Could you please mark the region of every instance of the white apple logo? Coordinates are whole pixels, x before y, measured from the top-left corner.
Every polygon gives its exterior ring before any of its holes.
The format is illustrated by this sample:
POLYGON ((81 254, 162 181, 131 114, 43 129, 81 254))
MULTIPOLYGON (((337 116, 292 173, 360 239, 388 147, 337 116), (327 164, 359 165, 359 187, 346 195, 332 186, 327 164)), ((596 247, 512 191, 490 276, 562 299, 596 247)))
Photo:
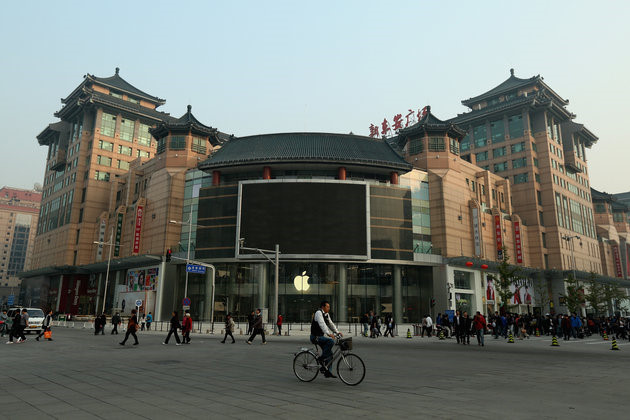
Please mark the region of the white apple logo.
POLYGON ((300 277, 299 275, 294 277, 294 284, 295 288, 299 291, 307 291, 310 287, 309 282, 308 284, 309 276, 306 276, 306 271, 304 271, 300 277))

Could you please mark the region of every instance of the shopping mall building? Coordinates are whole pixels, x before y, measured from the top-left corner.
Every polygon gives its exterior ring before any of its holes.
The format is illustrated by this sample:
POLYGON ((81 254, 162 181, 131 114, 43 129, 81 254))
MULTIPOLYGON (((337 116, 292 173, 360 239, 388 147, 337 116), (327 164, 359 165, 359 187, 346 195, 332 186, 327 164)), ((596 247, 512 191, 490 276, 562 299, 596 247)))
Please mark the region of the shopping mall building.
MULTIPOLYGON (((56 122, 39 134, 38 141, 49 148, 42 204, 31 270, 22 274, 21 302, 76 314, 118 310, 128 313, 137 299, 142 302, 141 310, 164 320, 188 295, 194 318, 222 320, 228 311, 243 319, 255 308, 268 309, 271 317, 277 292, 279 312, 290 322, 308 322, 321 299, 333 302, 334 320, 355 323, 364 312, 392 313, 398 322, 418 322, 424 314, 456 309, 492 312, 499 306, 493 282, 498 262, 507 254, 511 263, 522 268, 522 275, 512 286, 511 309, 523 312, 564 312, 564 280, 570 271, 584 281, 597 272, 599 281, 617 281, 626 288, 628 273, 610 270, 611 249, 626 261, 628 253, 626 237, 608 235, 595 221, 585 152, 599 140, 566 109, 567 103, 537 76, 525 80, 513 76, 484 94, 461 102, 471 110, 448 121, 437 118, 429 106, 418 120, 387 138, 327 133, 283 133, 238 137, 226 134, 194 118, 191 107, 178 119, 156 109, 166 101, 142 92, 121 78, 118 71, 109 79, 89 75, 64 101, 56 122), (186 273, 186 258, 214 266, 207 274, 186 273), (275 255, 276 245, 279 252, 277 291, 275 276, 275 255), (172 260, 165 262, 166 249, 173 249, 172 260)), ((627 221, 616 221, 616 232, 629 232, 627 221)))

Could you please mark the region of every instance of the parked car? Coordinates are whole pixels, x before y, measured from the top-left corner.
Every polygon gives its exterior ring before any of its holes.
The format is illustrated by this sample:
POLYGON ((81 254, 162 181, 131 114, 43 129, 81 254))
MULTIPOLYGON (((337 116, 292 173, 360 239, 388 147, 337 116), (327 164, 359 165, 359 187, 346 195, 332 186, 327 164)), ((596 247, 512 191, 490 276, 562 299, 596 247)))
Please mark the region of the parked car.
POLYGON ((8 330, 12 329, 13 318, 16 312, 26 309, 29 316, 29 326, 25 329, 25 333, 29 335, 32 330, 38 333, 42 331, 43 327, 42 327, 45 316, 44 312, 38 308, 34 308, 12 307, 7 311, 8 321, 8 330))

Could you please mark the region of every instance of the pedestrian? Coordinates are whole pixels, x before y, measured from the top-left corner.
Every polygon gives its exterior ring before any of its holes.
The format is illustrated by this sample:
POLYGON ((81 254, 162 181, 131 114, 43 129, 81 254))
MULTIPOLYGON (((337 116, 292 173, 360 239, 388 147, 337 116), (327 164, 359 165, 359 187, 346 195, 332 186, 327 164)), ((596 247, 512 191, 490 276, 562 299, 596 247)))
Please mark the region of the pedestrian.
POLYGON ((282 336, 281 332, 283 320, 283 318, 281 314, 279 314, 277 320, 276 324, 278 328, 278 335, 282 336))
POLYGON ((101 329, 101 334, 104 335, 105 328, 106 324, 107 318, 105 313, 103 313, 102 312, 100 321, 101 329))
POLYGON ((146 318, 146 325, 147 331, 150 331, 151 325, 151 324, 153 321, 152 311, 151 313, 150 311, 146 318))
POLYGON ((192 330, 193 326, 192 319, 189 311, 184 314, 184 318, 182 328, 182 338, 183 344, 190 344, 191 341, 190 334, 192 330))
POLYGON ((111 321, 112 325, 112 329, 111 334, 118 334, 118 327, 121 323, 121 318, 118 312, 117 311, 113 317, 112 317, 111 321))
POLYGON ((252 311, 247 317, 247 320, 248 322, 246 334, 248 335, 252 333, 253 332, 252 327, 252 326, 256 317, 255 312, 256 311, 252 311))
POLYGON ((172 312, 172 317, 170 321, 170 328, 166 338, 163 344, 167 345, 169 340, 172 334, 173 335, 174 334, 176 342, 176 345, 181 345, 180 339, 178 334, 178 330, 182 328, 182 327, 178 318, 178 314, 177 310, 172 312))
POLYGON ((369 326, 369 317, 367 312, 361 317, 360 322, 362 324, 363 330, 363 336, 367 337, 368 336, 369 326))
POLYGON ((376 338, 377 338, 380 333, 378 326, 379 321, 377 316, 375 314, 371 319, 371 323, 370 328, 371 332, 370 337, 375 339, 376 338))
POLYGON ((7 333, 8 327, 8 318, 7 311, 6 309, 2 311, 2 314, 0 314, 0 337, 5 337, 3 336, 7 333))
POLYGON ((9 341, 5 344, 13 344, 13 338, 16 337, 17 339, 18 344, 22 341, 19 337, 19 332, 21 320, 21 314, 19 310, 14 313, 15 314, 13 318, 12 325, 11 329, 9 333, 9 341))
POLYGON ((256 309, 255 316, 252 326, 252 333, 248 340, 247 339, 247 344, 251 345, 253 340, 259 333, 262 337, 262 345, 266 344, 265 332, 264 331, 262 315, 260 309, 256 309))
POLYGON ((422 323, 422 337, 424 337, 425 330, 427 333, 427 337, 431 337, 432 336, 433 322, 430 315, 428 314, 423 318, 422 323))
POLYGON ((383 337, 387 337, 388 333, 392 338, 394 337, 393 333, 394 325, 394 320, 392 316, 392 314, 388 314, 385 318, 386 328, 386 330, 383 337))
POLYGON ((20 319, 18 333, 19 338, 18 342, 23 342, 27 340, 24 334, 25 330, 29 327, 29 315, 27 309, 22 309, 21 317, 20 319))
POLYGON ((470 345, 470 335, 472 327, 472 320, 469 316, 468 312, 464 310, 463 314, 462 325, 462 344, 465 344, 470 345))
POLYGON ((568 315, 564 315, 561 322, 562 329, 563 335, 563 339, 568 341, 569 339, 570 341, 571 333, 571 320, 568 315))
POLYGON ((101 329, 101 318, 100 316, 96 316, 94 320, 94 335, 98 335, 101 329))
POLYGON ((118 344, 125 346, 124 345, 129 337, 129 334, 133 336, 135 341, 133 345, 139 345, 138 339, 136 335, 137 330, 139 329, 138 322, 136 314, 136 309, 131 310, 131 316, 128 322, 126 334, 124 340, 118 344))
POLYGON ((235 324, 232 318, 231 314, 228 314, 226 318, 225 325, 225 334, 224 338, 221 342, 221 343, 225 343, 226 339, 227 339, 228 335, 232 338, 232 343, 235 343, 235 340, 233 336, 233 332, 235 327, 235 324))
MULTIPOLYGON (((51 331, 52 317, 53 311, 51 310, 50 309, 44 320, 42 324, 42 330, 38 336, 36 337, 36 341, 40 341, 38 340, 43 336, 45 336, 46 331, 51 331)), ((50 337, 48 338, 44 338, 50 341, 54 340, 50 337)))
POLYGON ((477 311, 473 321, 473 326, 476 333, 477 340, 479 346, 484 346, 484 336, 487 325, 486 321, 483 315, 478 311, 477 311))
POLYGON ((459 310, 457 310, 453 319, 453 325, 455 332, 457 343, 458 344, 464 344, 463 331, 463 318, 461 315, 459 310))
POLYGON ((145 314, 142 314, 140 322, 141 328, 140 330, 143 331, 145 330, 146 319, 145 314))

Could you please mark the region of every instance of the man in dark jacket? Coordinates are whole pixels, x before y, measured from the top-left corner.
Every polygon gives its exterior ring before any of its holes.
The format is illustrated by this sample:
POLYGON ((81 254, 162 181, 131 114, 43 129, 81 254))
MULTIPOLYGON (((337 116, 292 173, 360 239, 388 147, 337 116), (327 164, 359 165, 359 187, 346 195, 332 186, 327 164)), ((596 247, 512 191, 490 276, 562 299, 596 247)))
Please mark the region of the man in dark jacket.
POLYGON ((254 321, 256 317, 255 312, 256 311, 252 311, 247 317, 248 322, 248 326, 246 334, 250 334, 253 332, 252 327, 254 321))
POLYGON ((177 311, 173 311, 172 313, 172 317, 170 321, 170 328, 167 336, 165 342, 164 340, 163 344, 167 345, 171 335, 175 335, 176 345, 180 345, 180 339, 178 333, 178 329, 180 329, 181 325, 179 320, 177 311))
POLYGON ((460 313, 460 311, 456 311, 456 313, 453 319, 453 327, 455 332, 457 343, 458 344, 462 343, 463 344, 464 344, 463 323, 463 318, 460 313))
POLYGON ((124 340, 121 342, 119 344, 124 346, 126 342, 129 337, 129 334, 133 336, 135 341, 133 345, 137 345, 139 344, 138 339, 136 335, 136 332, 138 328, 138 322, 136 314, 136 309, 131 310, 131 316, 129 319, 126 334, 124 340))
POLYGON ((470 345, 470 336, 472 325, 472 319, 471 319, 466 311, 464 311, 462 319, 462 344, 466 344, 470 345))
POLYGON ((121 323, 121 318, 118 312, 117 311, 113 317, 112 317, 111 321, 112 325, 112 329, 111 334, 118 334, 118 327, 121 323))
POLYGON ((256 310, 256 315, 251 325, 252 333, 247 342, 247 344, 251 345, 253 340, 258 333, 262 336, 262 345, 266 344, 265 331, 264 333, 263 321, 260 308, 256 310))
POLYGON ((19 310, 15 312, 15 314, 13 318, 12 327, 9 333, 9 340, 6 344, 13 344, 13 338, 15 337, 17 338, 17 342, 20 343, 21 342, 21 338, 19 338, 19 335, 21 319, 20 311, 19 310))

